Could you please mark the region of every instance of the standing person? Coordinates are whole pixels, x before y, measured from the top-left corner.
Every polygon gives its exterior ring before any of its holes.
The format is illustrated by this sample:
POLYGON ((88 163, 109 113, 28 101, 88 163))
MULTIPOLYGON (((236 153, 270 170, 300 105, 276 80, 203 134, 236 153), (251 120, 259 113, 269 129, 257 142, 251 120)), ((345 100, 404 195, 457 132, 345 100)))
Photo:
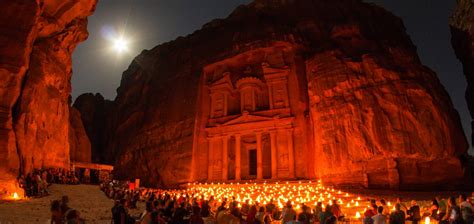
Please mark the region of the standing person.
POLYGON ((247 224, 254 224, 256 220, 257 209, 255 205, 252 205, 249 210, 247 214, 247 216, 246 220, 247 224))
POLYGON ((266 214, 265 209, 265 208, 263 205, 262 208, 261 206, 255 216, 256 222, 257 220, 260 224, 264 223, 264 218, 266 214))
MULTIPOLYGON (((209 202, 208 201, 204 201, 202 204, 202 208, 200 210, 200 215, 204 218, 206 218, 210 216, 211 214, 211 209, 209 205, 209 202)), ((199 206, 195 206, 198 207, 199 209, 199 206)))
POLYGON ((270 199, 269 203, 265 206, 266 212, 271 215, 272 215, 276 207, 275 203, 274 205, 274 200, 272 199, 270 199))
POLYGON ((342 212, 339 205, 336 200, 333 200, 333 205, 331 206, 331 210, 332 214, 336 217, 336 221, 337 220, 342 217, 342 212))
POLYGON ((309 210, 308 206, 307 206, 303 204, 302 207, 302 213, 299 214, 298 218, 298 222, 299 222, 303 224, 309 224, 311 219, 312 219, 312 215, 309 210))
POLYGON ((126 199, 122 199, 119 201, 117 201, 112 209, 112 212, 113 224, 127 224, 128 217, 128 213, 126 209, 126 199))
POLYGON ((196 206, 193 206, 193 210, 189 220, 189 224, 204 224, 204 221, 202 216, 201 215, 202 213, 200 207, 196 206))
POLYGON ((373 219, 371 218, 377 214, 377 212, 378 206, 372 203, 370 204, 372 204, 372 208, 371 209, 367 209, 364 213, 364 217, 363 222, 365 224, 373 224, 373 219))
POLYGON ((180 206, 176 208, 173 214, 172 219, 172 223, 177 224, 184 224, 184 217, 187 216, 188 213, 185 208, 185 204, 184 202, 180 202, 182 203, 178 205, 180 206))
POLYGON ((461 211, 459 207, 458 206, 454 206, 452 209, 451 215, 449 219, 449 224, 464 224, 464 220, 462 218, 461 211))
POLYGON ((63 214, 61 213, 60 202, 57 200, 53 200, 51 203, 51 224, 62 224, 63 222, 63 214))
POLYGON ((141 214, 140 219, 140 224, 148 224, 150 223, 152 219, 151 218, 151 214, 153 211, 153 206, 152 201, 147 201, 146 203, 146 207, 145 211, 141 214))
POLYGON ((322 203, 320 202, 318 202, 315 207, 313 212, 315 220, 316 221, 320 221, 319 218, 320 214, 323 212, 322 203))
MULTIPOLYGON (((241 209, 241 213, 245 215, 249 212, 250 208, 249 200, 247 199, 246 199, 244 204, 242 205, 241 209)), ((237 203, 234 205, 237 206, 237 203)))
POLYGON ((435 197, 432 201, 432 203, 429 209, 430 214, 430 218, 431 217, 436 219, 437 218, 437 214, 439 210, 439 204, 435 197))
POLYGON ((404 224, 405 222, 405 215, 404 211, 401 210, 401 206, 398 202, 395 206, 395 211, 393 211, 390 215, 389 223, 392 224, 404 224))
POLYGON ((449 197, 446 209, 445 215, 441 218, 440 223, 444 224, 449 223, 450 223, 452 215, 452 211, 453 212, 455 207, 457 207, 456 202, 454 197, 449 197))
POLYGON ((474 222, 473 213, 473 208, 472 204, 468 201, 467 202, 467 197, 465 194, 461 194, 459 197, 460 209, 462 217, 462 218, 466 223, 470 223, 471 224, 474 222))
POLYGON ((383 215, 386 217, 388 217, 390 213, 390 209, 387 205, 385 199, 381 199, 380 202, 380 203, 383 208, 383 215))
POLYGON ((383 214, 384 207, 383 206, 379 206, 377 209, 377 211, 378 213, 372 217, 373 223, 376 224, 386 224, 386 218, 383 214))
POLYGON ((66 219, 66 224, 85 224, 85 220, 80 217, 80 212, 76 210, 72 209, 70 209, 67 214, 66 219))
POLYGON ((282 224, 284 224, 295 219, 296 217, 296 211, 292 208, 292 204, 291 201, 287 201, 286 206, 283 210, 282 213, 282 224))
POLYGON ((401 197, 397 197, 397 201, 396 204, 398 204, 402 207, 400 207, 402 211, 403 210, 408 211, 408 208, 403 204, 402 199, 401 197))
POLYGON ((70 208, 68 204, 69 203, 69 199, 68 196, 64 195, 61 199, 61 203, 60 208, 63 215, 65 215, 68 210, 70 210, 70 208))
POLYGON ((320 214, 319 216, 320 224, 327 224, 331 219, 331 217, 335 217, 334 216, 331 211, 332 209, 330 205, 328 205, 325 207, 325 211, 320 214))
POLYGON ((438 203, 438 212, 436 220, 441 221, 442 219, 446 214, 447 208, 447 204, 446 200, 442 198, 439 196, 435 197, 438 203))
POLYGON ((217 209, 216 216, 217 216, 219 212, 224 211, 227 209, 226 206, 226 201, 223 201, 219 207, 217 209))
POLYGON ((415 200, 412 200, 411 202, 411 206, 409 210, 407 212, 408 217, 409 218, 405 219, 413 222, 413 224, 417 224, 421 219, 420 208, 417 204, 415 200))

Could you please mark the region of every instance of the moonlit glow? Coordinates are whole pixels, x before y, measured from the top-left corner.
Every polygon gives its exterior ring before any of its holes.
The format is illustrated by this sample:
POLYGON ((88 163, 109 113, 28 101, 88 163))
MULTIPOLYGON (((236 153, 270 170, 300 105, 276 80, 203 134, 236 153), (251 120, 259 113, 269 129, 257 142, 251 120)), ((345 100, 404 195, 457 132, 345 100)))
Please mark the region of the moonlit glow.
POLYGON ((126 45, 128 45, 127 41, 122 38, 117 38, 119 39, 115 39, 114 42, 113 48, 118 52, 121 53, 128 50, 128 46, 126 45))

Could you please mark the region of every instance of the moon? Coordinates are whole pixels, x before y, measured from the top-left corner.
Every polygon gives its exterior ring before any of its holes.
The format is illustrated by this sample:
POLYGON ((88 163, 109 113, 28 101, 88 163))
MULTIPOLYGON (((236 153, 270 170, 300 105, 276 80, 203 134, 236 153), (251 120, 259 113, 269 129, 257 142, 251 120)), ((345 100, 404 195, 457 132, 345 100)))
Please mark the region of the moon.
POLYGON ((128 50, 128 42, 123 38, 122 37, 115 39, 113 42, 113 48, 116 52, 121 53, 122 53, 128 50))

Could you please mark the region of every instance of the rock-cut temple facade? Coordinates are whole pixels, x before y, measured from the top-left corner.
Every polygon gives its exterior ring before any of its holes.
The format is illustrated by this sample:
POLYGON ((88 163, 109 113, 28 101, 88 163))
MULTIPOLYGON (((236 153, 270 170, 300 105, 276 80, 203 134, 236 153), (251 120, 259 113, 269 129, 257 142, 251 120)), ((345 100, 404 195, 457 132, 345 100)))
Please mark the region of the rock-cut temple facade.
POLYGON ((308 108, 304 103, 306 99, 306 85, 302 80, 305 74, 298 74, 295 64, 285 62, 291 59, 292 49, 284 46, 275 47, 247 52, 206 66, 199 90, 199 120, 197 126, 202 127, 195 135, 195 141, 192 159, 195 180, 220 181, 238 180, 293 179, 297 177, 313 178, 311 164, 298 162, 311 155, 312 148, 308 134, 309 119, 304 115, 308 108))

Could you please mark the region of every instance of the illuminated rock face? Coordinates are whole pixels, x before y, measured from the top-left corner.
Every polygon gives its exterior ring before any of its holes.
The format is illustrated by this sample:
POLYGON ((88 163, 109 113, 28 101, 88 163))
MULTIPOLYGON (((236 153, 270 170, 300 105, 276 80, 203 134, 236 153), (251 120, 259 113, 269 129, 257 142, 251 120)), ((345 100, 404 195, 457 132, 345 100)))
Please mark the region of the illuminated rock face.
POLYGON ((82 1, 0 1, 0 8, 0 84, 0 192, 10 187, 6 183, 14 183, 19 171, 27 172, 34 168, 49 167, 69 167, 69 104, 71 68, 71 55, 76 45, 87 37, 87 16, 91 14, 97 1, 89 0, 82 1))
POLYGON ((400 20, 383 9, 356 1, 282 1, 258 0, 249 5, 239 7, 226 19, 213 21, 187 37, 182 37, 141 53, 124 73, 115 103, 117 108, 107 149, 117 154, 115 165, 116 173, 121 178, 140 177, 144 183, 170 186, 189 181, 217 181, 260 179, 324 178, 327 183, 355 185, 373 188, 429 189, 454 188, 460 185, 464 173, 458 156, 465 153, 467 145, 458 117, 446 92, 433 72, 421 64, 400 20))
POLYGON ((92 159, 91 152, 91 144, 84 128, 81 118, 81 113, 77 109, 72 107, 69 111, 69 117, 70 121, 69 130, 69 135, 70 157, 71 161, 87 163, 91 163, 92 159))

